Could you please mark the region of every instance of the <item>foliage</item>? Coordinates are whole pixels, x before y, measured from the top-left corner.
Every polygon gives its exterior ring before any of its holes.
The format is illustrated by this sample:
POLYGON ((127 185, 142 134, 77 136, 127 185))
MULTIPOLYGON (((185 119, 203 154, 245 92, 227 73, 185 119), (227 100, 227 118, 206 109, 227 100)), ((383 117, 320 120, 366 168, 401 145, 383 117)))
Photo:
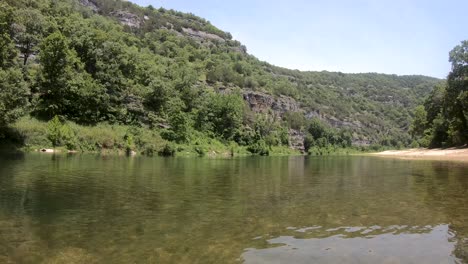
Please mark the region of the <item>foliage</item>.
POLYGON ((196 126, 200 131, 204 131, 208 133, 212 133, 216 136, 218 136, 226 140, 231 140, 235 135, 236 131, 241 125, 243 121, 244 111, 244 101, 239 93, 233 93, 224 95, 216 93, 210 93, 204 96, 203 102, 198 111, 196 123, 196 126))
POLYGON ((74 145, 73 140, 75 139, 75 135, 73 130, 65 122, 63 125, 58 116, 57 115, 47 123, 47 138, 51 141, 53 148, 65 145, 69 149, 74 149, 74 145))
POLYGON ((418 106, 412 126, 414 132, 413 137, 420 141, 420 145, 434 147, 462 146, 468 144, 468 66, 468 41, 462 41, 462 43, 454 48, 450 53, 449 59, 452 64, 452 69, 448 76, 446 83, 442 83, 436 86, 427 98, 423 106, 418 106))
POLYGON ((29 91, 26 84, 22 79, 22 75, 20 69, 11 68, 10 69, 4 70, 0 69, 0 128, 7 125, 11 123, 24 114, 25 107, 28 103, 29 91))
POLYGON ((52 142, 49 138, 49 134, 56 134, 52 137, 56 143, 56 146, 64 146, 70 150, 85 151, 92 151, 96 152, 105 151, 126 152, 127 146, 131 146, 131 150, 146 154, 159 152, 167 142, 160 137, 158 132, 131 126, 113 125, 102 123, 95 126, 83 126, 69 121, 63 124, 59 117, 56 121, 45 122, 29 117, 24 117, 13 124, 12 127, 24 141, 25 147, 29 149, 37 149, 47 147, 53 147, 52 142))
POLYGON ((413 123, 412 123, 410 128, 410 132, 413 137, 419 137, 423 135, 424 133, 425 128, 427 124, 427 113, 424 107, 425 106, 420 105, 415 108, 414 112, 413 123))
POLYGON ((307 133, 305 137, 304 144, 305 151, 310 153, 313 152, 321 151, 323 149, 327 149, 331 147, 335 148, 338 147, 343 148, 347 148, 351 147, 352 143, 352 136, 350 132, 345 129, 336 129, 329 126, 327 124, 316 118, 312 118, 308 123, 307 129, 307 133))
POLYGON ((255 154, 263 156, 268 156, 270 151, 265 141, 261 139, 252 144, 247 147, 247 150, 253 154, 255 154))
MULTIPOLYGON (((370 73, 366 74, 348 74, 329 72, 301 72, 277 67, 261 61, 246 52, 246 48, 229 34, 215 27, 203 18, 172 10, 139 7, 127 1, 115 0, 96 0, 97 12, 82 6, 78 0, 57 1, 53 0, 8 0, 0 3, 0 127, 21 125, 37 139, 28 138, 26 144, 45 144, 39 133, 40 122, 22 119, 16 124, 17 119, 28 114, 41 120, 49 120, 58 115, 73 130, 75 140, 68 146, 84 151, 132 149, 152 155, 165 148, 176 149, 176 145, 190 145, 199 155, 210 154, 209 144, 234 144, 241 149, 247 148, 256 154, 266 154, 273 149, 289 146, 289 129, 306 134, 306 148, 348 147, 354 142, 366 142, 394 146, 410 145, 413 141, 408 135, 414 107, 423 103, 422 98, 428 95, 429 91, 439 80, 422 76, 401 76, 370 73), (253 90, 266 95, 268 103, 258 112, 253 111, 244 100, 245 93, 253 90), (127 14, 139 21, 140 26, 123 25, 116 14, 127 14), (300 109, 289 108, 283 101, 298 105, 300 109)), ((457 116, 456 120, 444 120, 443 125, 450 141, 464 141, 464 118, 468 93, 460 88, 463 92, 456 93, 457 107, 443 113, 457 116)), ((449 81, 451 87, 461 87, 459 79, 463 66, 460 53, 464 50, 457 49, 452 56, 458 72, 449 81)), ((446 99, 427 110, 427 127, 420 133, 425 135, 446 99)), ((441 99, 438 92, 432 98, 441 99)), ((65 144, 59 140, 53 144, 65 144)), ((448 88, 446 94, 453 94, 448 88)))
POLYGON ((176 152, 176 150, 174 146, 168 143, 169 144, 164 145, 164 147, 157 153, 161 156, 174 156, 176 152))
POLYGON ((94 82, 90 75, 84 72, 82 64, 76 56, 75 52, 69 49, 66 38, 60 33, 56 32, 47 37, 42 43, 40 57, 42 67, 41 68, 38 77, 38 84, 40 91, 39 102, 37 112, 44 117, 47 118, 57 115, 63 115, 72 120, 80 121, 84 123, 94 123, 99 121, 100 111, 105 96, 101 87, 94 82))

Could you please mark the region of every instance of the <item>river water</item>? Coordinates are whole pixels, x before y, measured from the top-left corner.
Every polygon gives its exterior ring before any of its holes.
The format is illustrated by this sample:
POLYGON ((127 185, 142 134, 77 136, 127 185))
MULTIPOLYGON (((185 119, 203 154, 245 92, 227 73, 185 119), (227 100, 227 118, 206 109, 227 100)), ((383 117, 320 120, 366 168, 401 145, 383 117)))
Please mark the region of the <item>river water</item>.
POLYGON ((441 161, 413 161, 360 156, 329 157, 251 157, 227 159, 187 158, 160 158, 83 155, 18 154, 0 156, 0 263, 268 263, 468 263, 468 163, 441 161))

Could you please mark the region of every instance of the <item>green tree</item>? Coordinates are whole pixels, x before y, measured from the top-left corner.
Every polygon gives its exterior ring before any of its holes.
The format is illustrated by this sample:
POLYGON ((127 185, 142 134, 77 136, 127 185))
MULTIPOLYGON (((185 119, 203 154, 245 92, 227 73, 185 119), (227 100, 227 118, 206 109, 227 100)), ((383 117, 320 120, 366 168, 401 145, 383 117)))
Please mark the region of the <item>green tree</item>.
POLYGON ((424 135, 424 132, 426 128, 427 124, 427 113, 424 107, 425 106, 419 105, 421 106, 416 107, 414 111, 413 123, 411 124, 410 131, 411 135, 415 138, 418 138, 424 135))
POLYGON ((430 139, 430 143, 429 146, 432 147, 445 147, 447 143, 448 136, 447 132, 448 128, 447 129, 447 124, 443 116, 439 113, 437 117, 433 120, 432 126, 428 133, 430 139))
POLYGON ((146 105, 152 110, 156 112, 160 112, 164 110, 167 106, 167 103, 173 93, 172 90, 173 90, 168 84, 168 83, 158 79, 154 79, 156 80, 151 81, 148 87, 152 90, 151 91, 148 95, 146 101, 146 105))
POLYGON ((198 111, 196 126, 202 131, 211 132, 215 135, 227 140, 231 140, 235 135, 238 128, 242 125, 244 113, 244 102, 240 93, 234 92, 234 93, 223 95, 224 94, 210 93, 203 99, 204 103, 198 111))
POLYGON ((0 127, 4 127, 15 121, 16 119, 25 114, 25 107, 28 103, 28 98, 30 93, 27 84, 23 79, 23 75, 15 61, 17 56, 17 51, 9 35, 9 28, 11 27, 13 10, 8 6, 1 2, 0 17, 0 127))
POLYGON ((466 107, 468 104, 465 100, 468 98, 463 94, 468 91, 468 41, 466 40, 454 48, 450 53, 449 59, 452 64, 452 69, 447 79, 448 84, 446 89, 445 110, 449 120, 451 131, 450 135, 452 136, 456 135, 456 137, 452 137, 451 140, 453 144, 461 144, 468 143, 468 126, 467 122, 468 110, 466 107))
POLYGON ((308 132, 312 135, 314 139, 318 139, 323 137, 327 137, 328 132, 328 128, 327 127, 323 122, 316 118, 314 118, 310 120, 308 127, 308 132))
POLYGON ((37 46, 40 42, 44 35, 46 31, 46 21, 43 15, 38 10, 34 9, 20 9, 15 12, 15 22, 13 27, 14 35, 15 40, 19 47, 23 57, 23 65, 26 65, 29 58, 36 50, 37 46))
POLYGON ((3 3, 0 3, 0 67, 4 69, 4 68, 13 66, 15 58, 17 57, 17 52, 14 44, 11 38, 10 30, 13 22, 13 9, 9 6, 3 3))
POLYGON ((38 82, 41 94, 38 109, 39 114, 47 118, 59 115, 63 115, 71 119, 84 123, 93 123, 98 122, 105 113, 108 98, 103 87, 95 82, 89 74, 84 71, 83 65, 77 57, 75 52, 68 48, 67 40, 61 33, 57 32, 47 37, 41 44, 40 60, 42 65, 38 78, 38 82))
POLYGON ((426 99, 424 103, 424 107, 427 112, 427 120, 428 124, 432 124, 433 120, 436 118, 439 113, 442 113, 445 104, 446 88, 446 84, 445 82, 443 83, 437 84, 430 93, 428 97, 426 99))
POLYGON ((65 109, 68 102, 64 100, 67 90, 67 84, 71 75, 70 68, 74 62, 70 61, 72 58, 65 38, 61 33, 57 32, 47 37, 41 45, 40 59, 42 68, 41 68, 39 84, 41 93, 41 98, 40 111, 45 113, 49 118, 60 114, 65 109))
POLYGON ((6 70, 0 69, 0 128, 8 125, 15 121, 18 118, 25 114, 25 107, 28 103, 29 90, 26 83, 23 81, 23 77, 20 69, 11 68, 6 70))

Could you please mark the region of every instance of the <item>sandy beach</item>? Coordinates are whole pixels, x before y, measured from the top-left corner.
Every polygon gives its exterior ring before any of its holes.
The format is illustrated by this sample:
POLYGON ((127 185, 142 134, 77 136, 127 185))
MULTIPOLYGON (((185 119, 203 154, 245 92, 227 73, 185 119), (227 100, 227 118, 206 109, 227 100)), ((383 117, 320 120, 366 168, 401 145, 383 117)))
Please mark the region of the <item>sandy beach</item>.
POLYGON ((371 155, 386 157, 400 158, 405 159, 440 160, 464 161, 468 162, 468 148, 458 149, 460 148, 436 149, 429 149, 419 148, 417 149, 395 150, 384 151, 377 153, 372 153, 371 155))

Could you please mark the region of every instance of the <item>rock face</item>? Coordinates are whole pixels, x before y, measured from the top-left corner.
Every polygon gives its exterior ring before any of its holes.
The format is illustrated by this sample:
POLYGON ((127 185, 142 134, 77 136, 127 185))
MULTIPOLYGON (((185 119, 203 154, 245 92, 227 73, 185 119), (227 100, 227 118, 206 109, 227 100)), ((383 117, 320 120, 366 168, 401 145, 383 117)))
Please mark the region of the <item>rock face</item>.
POLYGON ((127 11, 119 10, 121 11, 116 11, 111 13, 111 15, 117 18, 121 24, 126 25, 133 28, 140 28, 142 24, 142 21, 138 16, 127 11))
MULTIPOLYGON (((248 104, 251 110, 256 113, 270 113, 274 116, 279 119, 287 112, 301 112, 300 105, 293 98, 282 95, 278 97, 273 96, 265 93, 253 91, 245 91, 243 94, 244 99, 248 104)), ((288 133, 289 135, 289 147, 303 152, 305 151, 304 144, 304 133, 298 130, 290 129, 288 133)))
POLYGON ((89 8, 95 12, 98 12, 99 10, 99 9, 95 1, 97 0, 79 0, 80 4, 84 6, 89 8))
POLYGON ((271 109, 278 116, 280 116, 287 112, 300 112, 300 106, 293 98, 281 95, 277 98, 271 95, 265 93, 253 91, 245 91, 243 94, 244 99, 248 104, 250 108, 253 112, 260 113, 267 113, 271 109))
POLYGON ((305 151, 304 142, 304 133, 300 131, 294 129, 290 129, 289 132, 289 147, 293 149, 299 150, 299 151, 303 152, 305 151))
POLYGON ((202 41, 209 40, 221 42, 225 42, 225 39, 217 35, 209 33, 202 31, 197 31, 191 28, 182 28, 183 32, 190 37, 196 40, 201 42, 202 41))
POLYGON ((334 127, 347 128, 362 128, 363 124, 359 121, 355 120, 351 121, 347 120, 341 120, 333 116, 326 116, 321 114, 319 110, 314 110, 316 111, 310 111, 305 114, 306 118, 309 119, 313 118, 317 118, 324 121, 328 123, 332 126, 334 127))
MULTIPOLYGON (((251 110, 256 113, 268 113, 279 119, 287 112, 304 112, 297 101, 290 97, 284 96, 282 95, 278 97, 260 92, 248 90, 243 93, 244 100, 247 102, 251 110)), ((329 124, 333 127, 341 128, 360 129, 366 126, 359 121, 355 120, 341 120, 333 116, 327 116, 322 114, 319 110, 305 112, 306 119, 317 118, 329 124)), ((298 130, 290 129, 289 132, 289 144, 291 148, 304 151, 304 133, 298 130)), ((359 138, 355 136, 352 141, 352 145, 357 146, 370 146, 371 142, 366 139, 359 138)))

